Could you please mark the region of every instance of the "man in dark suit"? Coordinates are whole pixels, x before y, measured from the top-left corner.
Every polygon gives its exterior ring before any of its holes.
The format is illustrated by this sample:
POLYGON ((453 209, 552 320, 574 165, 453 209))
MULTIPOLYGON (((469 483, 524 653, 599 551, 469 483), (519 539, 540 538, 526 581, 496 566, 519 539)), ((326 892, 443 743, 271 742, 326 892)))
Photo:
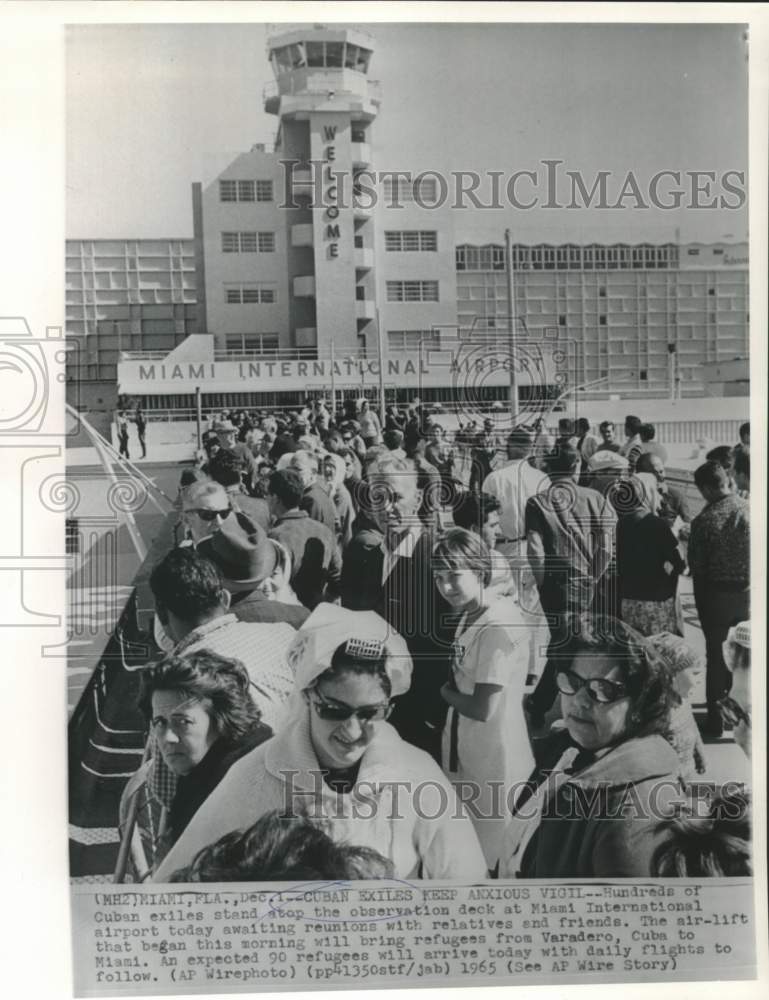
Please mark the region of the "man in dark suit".
POLYGON ((403 739, 428 752, 440 763, 441 738, 448 707, 439 692, 448 676, 454 625, 449 607, 435 588, 432 572, 433 535, 419 519, 418 513, 422 498, 417 482, 416 469, 411 461, 385 458, 371 468, 366 493, 366 516, 370 525, 357 533, 345 549, 341 591, 343 605, 355 610, 376 610, 405 638, 413 661, 412 683, 408 692, 396 700, 390 720, 403 739))
POLYGON ((268 537, 281 543, 290 553, 292 563, 291 584, 301 603, 311 610, 325 598, 335 598, 338 589, 341 570, 341 564, 335 535, 323 524, 310 517, 306 510, 300 509, 305 492, 305 487, 300 473, 291 467, 275 472, 270 476, 267 501, 275 521, 268 537))

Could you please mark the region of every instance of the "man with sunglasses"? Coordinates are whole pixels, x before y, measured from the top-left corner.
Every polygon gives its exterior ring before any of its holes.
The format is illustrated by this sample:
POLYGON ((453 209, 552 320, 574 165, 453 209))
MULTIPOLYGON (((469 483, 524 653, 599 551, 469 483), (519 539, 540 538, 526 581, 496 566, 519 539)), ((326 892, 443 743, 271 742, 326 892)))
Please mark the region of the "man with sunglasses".
POLYGON ((211 459, 208 464, 208 472, 212 479, 223 487, 229 499, 230 505, 233 509, 246 515, 253 522, 267 531, 270 525, 270 512, 266 500, 248 495, 243 486, 241 472, 241 461, 234 451, 227 449, 220 449, 211 459))
POLYGON ((186 530, 188 539, 195 545, 221 528, 222 523, 233 514, 233 510, 225 489, 220 484, 212 482, 197 482, 185 488, 182 494, 182 522, 186 530))

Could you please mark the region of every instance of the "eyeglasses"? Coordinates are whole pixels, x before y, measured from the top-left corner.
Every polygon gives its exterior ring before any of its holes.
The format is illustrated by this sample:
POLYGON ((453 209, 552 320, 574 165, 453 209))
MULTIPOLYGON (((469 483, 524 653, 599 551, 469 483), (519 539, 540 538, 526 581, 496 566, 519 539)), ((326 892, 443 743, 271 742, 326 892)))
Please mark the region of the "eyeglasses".
POLYGON ((376 705, 364 706, 356 708, 343 704, 332 704, 319 697, 312 697, 312 703, 318 717, 327 721, 343 722, 355 716, 361 724, 384 720, 389 717, 394 706, 389 701, 376 705))
POLYGON ((564 694, 575 695, 582 687, 586 687, 589 697, 597 703, 606 704, 620 700, 627 695, 626 687, 620 683, 601 678, 584 678, 570 670, 558 671, 556 681, 559 691, 564 694))
POLYGON ((724 724, 733 729, 742 722, 749 727, 751 726, 751 718, 750 713, 746 712, 732 697, 726 696, 717 703, 724 724))
POLYGON ((200 517, 204 522, 212 522, 218 517, 224 520, 233 512, 231 506, 224 509, 213 509, 195 508, 187 510, 186 513, 193 513, 200 517))

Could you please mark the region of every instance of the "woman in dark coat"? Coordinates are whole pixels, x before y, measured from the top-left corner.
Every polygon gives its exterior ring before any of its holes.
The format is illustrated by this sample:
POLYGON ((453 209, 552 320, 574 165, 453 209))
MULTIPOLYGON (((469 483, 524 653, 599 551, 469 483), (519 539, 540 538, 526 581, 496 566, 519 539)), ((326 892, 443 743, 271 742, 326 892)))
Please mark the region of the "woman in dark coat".
POLYGON ((542 744, 536 771, 517 797, 506 833, 500 867, 500 877, 549 878, 650 877, 653 873, 653 857, 666 836, 659 821, 671 813, 683 794, 677 753, 661 734, 666 726, 672 699, 669 675, 645 638, 615 619, 594 619, 571 647, 557 673, 565 729, 542 744))

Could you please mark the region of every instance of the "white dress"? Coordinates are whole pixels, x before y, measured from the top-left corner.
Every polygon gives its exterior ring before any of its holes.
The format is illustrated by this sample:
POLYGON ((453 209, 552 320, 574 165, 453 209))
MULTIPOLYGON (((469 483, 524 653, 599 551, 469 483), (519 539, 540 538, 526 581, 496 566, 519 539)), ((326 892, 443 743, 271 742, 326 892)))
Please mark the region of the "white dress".
POLYGON ((530 777, 534 763, 522 706, 528 667, 528 629, 515 602, 508 597, 496 601, 467 629, 463 617, 458 626, 454 645, 453 676, 458 691, 469 696, 478 683, 499 685, 503 688, 493 715, 485 722, 469 718, 450 707, 443 735, 442 759, 444 772, 454 785, 459 798, 464 801, 473 822, 489 868, 493 868, 499 858, 506 822, 519 786, 530 777))

